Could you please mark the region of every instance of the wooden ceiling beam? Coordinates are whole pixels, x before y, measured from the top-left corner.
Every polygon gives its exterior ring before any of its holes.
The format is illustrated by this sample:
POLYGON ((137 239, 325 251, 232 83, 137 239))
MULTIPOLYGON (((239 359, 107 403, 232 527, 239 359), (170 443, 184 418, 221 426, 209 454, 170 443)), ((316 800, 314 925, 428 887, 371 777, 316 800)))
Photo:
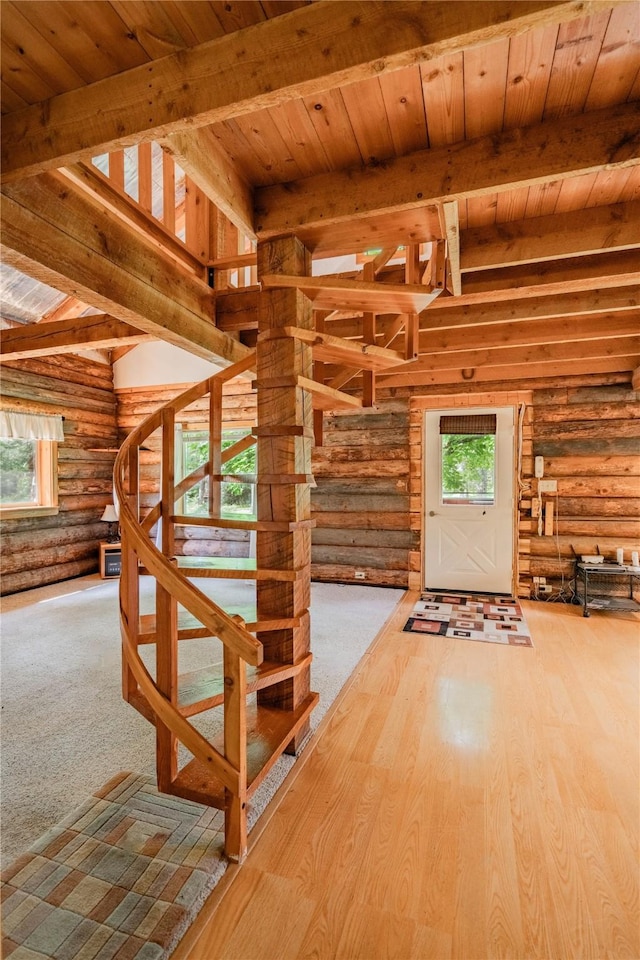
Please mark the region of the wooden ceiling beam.
MULTIPOLYGON (((586 257, 554 260, 466 274, 463 278, 463 292, 459 300, 460 304, 473 304, 492 301, 521 299, 532 297, 611 288, 637 284, 639 277, 637 252, 632 250, 612 253, 601 253, 586 257)), ((446 305, 448 298, 443 297, 433 303, 435 309, 446 305)))
MULTIPOLYGON (((434 300, 420 315, 420 330, 429 330, 497 324, 578 315, 599 314, 640 309, 639 275, 634 263, 626 259, 619 269, 634 268, 632 272, 616 272, 602 278, 606 285, 597 287, 597 276, 583 289, 582 279, 576 280, 577 288, 574 293, 569 275, 566 281, 555 279, 548 293, 545 285, 531 286, 522 297, 517 289, 509 297, 509 288, 486 293, 463 295, 457 299, 441 296, 434 300), (621 286, 612 286, 617 279, 621 286), (606 286, 607 281, 611 281, 612 287, 606 286)), ((258 289, 218 292, 216 299, 216 322, 220 330, 228 332, 257 329, 258 289)), ((337 312, 335 320, 330 315, 325 319, 328 333, 347 338, 362 338, 363 319, 350 313, 337 312)), ((377 340, 381 343, 393 322, 390 318, 378 317, 377 340)), ((557 272, 554 265, 553 277, 563 277, 562 272, 557 272)))
MULTIPOLYGON (((607 252, 586 256, 550 260, 467 273, 462 276, 462 293, 454 302, 446 290, 428 309, 437 311, 455 306, 470 305, 522 299, 541 296, 562 295, 568 292, 577 292, 638 285, 640 277, 638 266, 638 253, 634 250, 607 252)), ((390 266, 382 271, 379 278, 382 282, 402 282, 403 267, 390 266)))
POLYGON ((579 360, 624 357, 640 353, 640 335, 599 341, 578 341, 552 345, 543 344, 521 347, 497 347, 490 349, 449 352, 421 358, 404 369, 397 368, 377 373, 382 387, 407 385, 415 375, 441 370, 477 369, 481 367, 521 365, 570 360, 579 360))
MULTIPOLYGON (((457 330, 461 332, 475 328, 482 328, 481 335, 491 336, 491 327, 507 324, 524 323, 534 320, 546 320, 592 316, 597 317, 606 314, 629 313, 631 317, 640 318, 640 284, 612 290, 598 290, 547 296, 525 298, 520 300, 458 305, 452 296, 446 299, 446 309, 441 309, 437 300, 420 314, 420 331, 457 330)), ((345 338, 358 338, 362 336, 362 318, 353 317, 326 323, 327 333, 345 338)), ((395 320, 389 317, 378 317, 378 342, 383 343, 395 320)))
POLYGON ((458 305, 449 297, 446 309, 428 308, 421 315, 420 329, 426 330, 489 325, 583 315, 609 313, 621 311, 634 311, 636 316, 640 316, 640 282, 634 286, 543 296, 468 305, 458 305))
POLYGON ((530 29, 575 19, 611 6, 606 0, 584 0, 568 2, 541 0, 486 0, 478 2, 394 2, 392 30, 387 5, 363 0, 321 1, 145 64, 6 115, 3 121, 2 182, 38 173, 148 139, 157 139, 304 97, 499 39, 512 37, 530 29))
MULTIPOLYGON (((617 313, 571 314, 548 319, 525 319, 521 322, 512 322, 508 320, 493 324, 482 323, 475 326, 467 324, 430 329, 427 310, 421 319, 419 341, 419 358, 404 365, 407 369, 422 357, 436 354, 503 347, 562 343, 630 336, 638 333, 639 327, 639 314, 637 308, 617 313)), ((394 321, 390 318, 379 318, 377 344, 399 349, 401 344, 399 339, 391 339, 389 335, 394 328, 394 321)), ((355 323, 352 329, 346 330, 340 326, 329 329, 332 335, 341 336, 358 334, 362 326, 355 323)))
POLYGON ((228 219, 246 235, 254 238, 253 223, 253 192, 249 185, 239 173, 235 164, 221 148, 212 132, 207 129, 199 129, 188 132, 179 132, 161 140, 161 144, 191 179, 228 219))
POLYGON ((458 209, 457 201, 442 203, 440 210, 441 223, 443 236, 447 243, 447 261, 451 293, 456 297, 461 296, 462 288, 460 254, 460 235, 458 209))
POLYGON ((635 351, 628 355, 596 358, 541 359, 525 364, 509 364, 472 367, 460 367, 455 369, 418 371, 393 380, 389 377, 380 382, 380 393, 388 396, 387 390, 395 397, 394 391, 414 387, 422 388, 431 385, 456 383, 461 393, 467 392, 476 383, 487 383, 492 382, 502 384, 511 381, 519 381, 526 387, 526 381, 549 377, 564 378, 578 375, 613 374, 623 374, 632 371, 638 366, 639 354, 635 351))
POLYGON ((4 187, 0 200, 3 225, 2 243, 5 261, 19 270, 142 330, 206 359, 232 362, 243 359, 249 352, 242 344, 216 328, 214 323, 215 295, 205 283, 182 269, 172 260, 59 174, 48 173, 4 187))
POLYGON ((590 255, 602 251, 621 251, 640 247, 640 201, 604 206, 470 229, 462 231, 460 245, 461 271, 469 272, 548 260, 590 255))
POLYGON ((486 326, 420 331, 419 355, 451 351, 504 346, 554 344, 566 342, 632 336, 638 333, 638 310, 616 313, 571 316, 516 323, 506 323, 486 326))
POLYGON ((80 318, 72 318, 39 324, 29 324, 10 330, 0 332, 0 361, 19 360, 34 357, 73 353, 87 349, 108 348, 117 346, 132 345, 152 340, 152 336, 108 315, 101 314, 80 318))
POLYGON ((354 224, 348 229, 357 230, 359 220, 389 214, 396 214, 445 202, 498 193, 600 170, 640 165, 640 132, 637 103, 631 103, 573 117, 565 117, 523 129, 514 129, 478 139, 420 151, 355 170, 324 173, 291 183, 271 185, 256 189, 256 231, 261 239, 294 231, 313 250, 315 245, 307 241, 306 234, 340 224, 354 224))

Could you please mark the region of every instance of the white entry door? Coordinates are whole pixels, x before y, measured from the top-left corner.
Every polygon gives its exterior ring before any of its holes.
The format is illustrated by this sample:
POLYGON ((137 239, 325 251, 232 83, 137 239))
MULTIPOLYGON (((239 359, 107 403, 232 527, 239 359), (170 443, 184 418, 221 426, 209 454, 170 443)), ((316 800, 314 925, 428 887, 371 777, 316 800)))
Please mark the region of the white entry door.
POLYGON ((508 408, 463 408, 427 412, 425 420, 425 570, 424 583, 426 588, 511 594, 513 577, 514 497, 514 409, 508 408))

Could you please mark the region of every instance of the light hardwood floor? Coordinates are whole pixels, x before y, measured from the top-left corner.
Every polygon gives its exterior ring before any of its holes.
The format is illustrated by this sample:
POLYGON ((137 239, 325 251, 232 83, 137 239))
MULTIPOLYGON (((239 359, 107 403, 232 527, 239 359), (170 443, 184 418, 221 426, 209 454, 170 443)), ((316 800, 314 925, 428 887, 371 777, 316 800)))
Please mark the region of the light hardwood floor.
POLYGON ((578 607, 528 602, 523 605, 535 644, 533 649, 404 634, 400 631, 415 595, 410 595, 364 661, 315 743, 295 766, 294 781, 251 846, 248 858, 210 900, 174 954, 173 960, 283 960, 306 958, 353 960, 449 960, 484 960, 495 957, 594 960, 640 957, 638 883, 639 770, 639 662, 640 620, 637 615, 595 614, 584 620, 578 607))

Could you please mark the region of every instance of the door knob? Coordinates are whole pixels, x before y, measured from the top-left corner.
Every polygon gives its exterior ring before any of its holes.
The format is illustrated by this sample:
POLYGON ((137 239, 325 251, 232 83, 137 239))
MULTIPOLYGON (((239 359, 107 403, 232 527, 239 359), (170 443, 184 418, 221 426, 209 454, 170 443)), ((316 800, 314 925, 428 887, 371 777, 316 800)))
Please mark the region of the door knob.
POLYGON ((432 517, 436 516, 436 512, 434 510, 430 510, 429 512, 429 516, 432 517))

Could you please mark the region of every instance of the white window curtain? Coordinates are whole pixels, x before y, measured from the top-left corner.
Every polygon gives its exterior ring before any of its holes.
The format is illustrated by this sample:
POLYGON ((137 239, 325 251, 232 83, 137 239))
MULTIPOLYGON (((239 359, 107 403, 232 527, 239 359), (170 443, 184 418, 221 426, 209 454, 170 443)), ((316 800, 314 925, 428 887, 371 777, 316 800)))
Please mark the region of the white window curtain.
POLYGON ((47 415, 31 414, 8 410, 0 410, 0 438, 14 438, 30 440, 46 440, 64 442, 63 417, 55 415, 51 416, 47 415))

